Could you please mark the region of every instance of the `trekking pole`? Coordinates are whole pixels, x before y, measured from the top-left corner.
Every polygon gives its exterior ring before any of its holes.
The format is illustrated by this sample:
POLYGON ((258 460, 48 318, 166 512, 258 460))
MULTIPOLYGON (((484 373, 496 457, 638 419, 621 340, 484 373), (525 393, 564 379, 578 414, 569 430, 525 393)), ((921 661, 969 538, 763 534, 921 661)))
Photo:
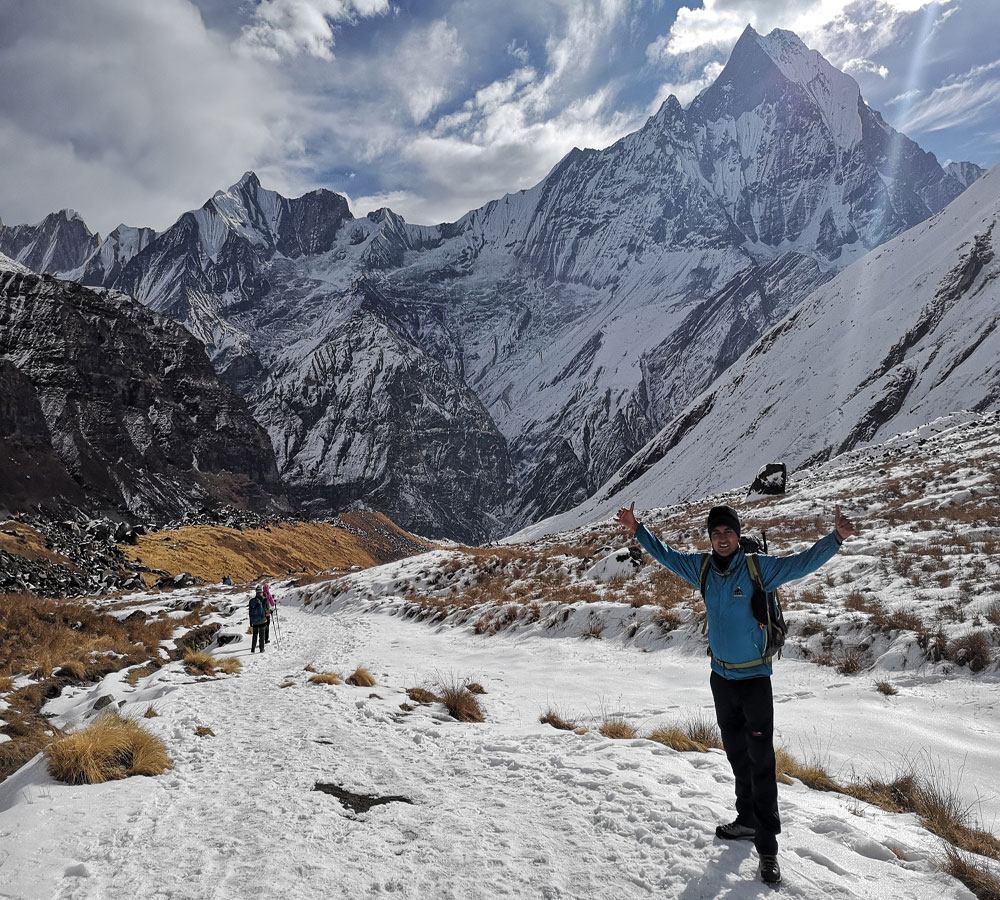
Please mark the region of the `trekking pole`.
POLYGON ((272 616, 275 627, 275 636, 277 649, 281 650, 280 641, 280 629, 277 611, 277 606, 275 606, 272 611, 272 616))

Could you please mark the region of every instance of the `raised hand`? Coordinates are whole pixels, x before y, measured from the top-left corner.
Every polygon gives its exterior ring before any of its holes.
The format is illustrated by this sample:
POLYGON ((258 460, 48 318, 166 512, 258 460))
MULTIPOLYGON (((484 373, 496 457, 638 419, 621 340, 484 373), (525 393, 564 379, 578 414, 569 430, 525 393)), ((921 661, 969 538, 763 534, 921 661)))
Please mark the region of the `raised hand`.
POLYGON ((843 539, 850 537, 856 533, 856 529, 854 523, 847 517, 842 514, 839 504, 835 505, 835 528, 839 536, 843 539))
POLYGON ((617 520, 620 525, 631 533, 634 534, 639 524, 634 514, 635 503, 633 501, 631 505, 628 509, 622 507, 617 514, 617 520))

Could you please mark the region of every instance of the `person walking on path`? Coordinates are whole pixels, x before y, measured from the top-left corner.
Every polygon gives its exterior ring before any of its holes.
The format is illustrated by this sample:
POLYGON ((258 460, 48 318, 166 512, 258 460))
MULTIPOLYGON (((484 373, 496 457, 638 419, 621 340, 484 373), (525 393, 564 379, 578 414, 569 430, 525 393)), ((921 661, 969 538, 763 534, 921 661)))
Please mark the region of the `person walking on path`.
POLYGON ((262 587, 258 585, 249 602, 249 616, 250 624, 253 630, 251 653, 255 652, 259 639, 260 653, 265 652, 266 630, 268 620, 266 600, 264 596, 262 587))
POLYGON ((270 630, 271 620, 275 613, 276 606, 276 602, 272 594, 268 583, 264 583, 262 587, 267 617, 264 634, 264 643, 270 643, 270 630))
MULTIPOLYGON (((764 657, 764 631, 752 613, 751 601, 755 588, 746 556, 740 546, 741 526, 737 512, 728 506, 714 506, 708 514, 707 529, 712 548, 704 586, 701 580, 704 553, 682 553, 659 540, 636 519, 634 501, 629 508, 620 509, 616 519, 656 561, 703 592, 706 610, 709 652, 712 658, 710 682, 724 749, 735 776, 736 821, 716 827, 716 837, 727 840, 753 840, 759 856, 761 881, 772 885, 781 881, 777 836, 780 832, 773 736, 774 710, 771 683, 771 657, 764 657)), ((768 592, 816 570, 836 555, 843 541, 855 533, 855 525, 835 507, 835 528, 806 551, 781 558, 763 554, 756 556, 762 589, 768 592)))

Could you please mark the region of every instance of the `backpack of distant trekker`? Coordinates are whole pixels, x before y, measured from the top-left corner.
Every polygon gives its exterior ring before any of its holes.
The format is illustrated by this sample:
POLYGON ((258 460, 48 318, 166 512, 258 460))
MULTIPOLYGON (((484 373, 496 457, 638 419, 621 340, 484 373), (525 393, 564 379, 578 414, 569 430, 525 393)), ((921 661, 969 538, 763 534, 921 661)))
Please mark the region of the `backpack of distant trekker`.
POLYGON ((266 620, 267 614, 265 605, 266 601, 262 594, 256 594, 251 597, 249 605, 249 617, 251 625, 261 624, 266 620))
MULTIPOLYGON (((784 617, 777 591, 765 591, 757 557, 759 553, 767 553, 766 533, 762 531, 760 539, 748 535, 739 537, 740 547, 746 555, 747 566, 754 590, 751 600, 751 609, 755 618, 766 635, 764 655, 761 659, 739 664, 726 664, 730 668, 747 668, 770 662, 775 658, 780 658, 788 630, 784 617)), ((702 559, 700 574, 700 589, 704 599, 708 574, 711 564, 711 554, 705 554, 702 559)))

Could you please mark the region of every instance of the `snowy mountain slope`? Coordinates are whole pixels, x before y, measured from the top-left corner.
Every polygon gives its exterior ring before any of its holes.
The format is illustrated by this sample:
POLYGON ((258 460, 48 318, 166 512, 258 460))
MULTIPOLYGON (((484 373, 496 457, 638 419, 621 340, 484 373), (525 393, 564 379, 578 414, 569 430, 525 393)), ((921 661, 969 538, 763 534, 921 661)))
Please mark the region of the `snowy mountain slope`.
POLYGON ((677 501, 709 490, 720 490, 751 481, 759 465, 779 459, 794 469, 912 428, 958 409, 984 412, 1000 408, 1000 352, 998 300, 1000 266, 994 250, 994 234, 1000 211, 1000 168, 993 169, 941 213, 889 243, 829 281, 742 357, 721 380, 697 399, 609 481, 599 494, 563 519, 557 518, 543 527, 556 530, 583 517, 604 515, 636 499, 639 506, 677 501))
POLYGON ((5 226, 0 220, 0 252, 38 273, 60 273, 76 268, 93 253, 100 243, 100 236, 91 232, 80 215, 73 209, 65 209, 59 212, 49 214, 43 221, 34 225, 5 226))
MULTIPOLYGON (((185 324, 206 346, 223 378, 248 400, 274 439, 279 465, 300 495, 343 496, 343 473, 365 471, 375 480, 384 453, 367 441, 327 440, 338 421, 371 424, 389 417, 394 399, 362 390, 349 394, 364 403, 355 408, 322 409, 331 396, 304 383, 314 345, 332 339, 373 291, 380 298, 369 321, 383 333, 405 338, 415 359, 425 354, 476 394, 486 418, 475 429, 502 434, 508 453, 477 507, 476 518, 496 523, 497 533, 583 501, 813 289, 859 255, 923 220, 964 189, 963 172, 950 173, 865 106, 856 84, 787 31, 761 36, 747 28, 719 79, 685 110, 671 97, 643 128, 602 151, 574 150, 535 188, 505 196, 449 224, 414 227, 386 209, 355 220, 342 197, 320 190, 291 201, 263 188, 252 172, 159 235, 133 230, 109 237, 73 274, 88 283, 115 287, 185 324), (277 400, 294 394, 320 404, 307 414, 288 414, 277 400), (305 464, 284 452, 307 444, 319 449, 305 464), (352 457, 348 461, 324 451, 335 443, 352 457)), ((462 457, 459 430, 440 429, 417 468, 430 472, 440 461, 462 457)), ((445 505, 430 532, 469 538, 467 508, 445 505)), ((386 495, 435 498, 434 476, 403 486, 391 472, 386 495)), ((385 510, 410 528, 411 505, 385 510)))

